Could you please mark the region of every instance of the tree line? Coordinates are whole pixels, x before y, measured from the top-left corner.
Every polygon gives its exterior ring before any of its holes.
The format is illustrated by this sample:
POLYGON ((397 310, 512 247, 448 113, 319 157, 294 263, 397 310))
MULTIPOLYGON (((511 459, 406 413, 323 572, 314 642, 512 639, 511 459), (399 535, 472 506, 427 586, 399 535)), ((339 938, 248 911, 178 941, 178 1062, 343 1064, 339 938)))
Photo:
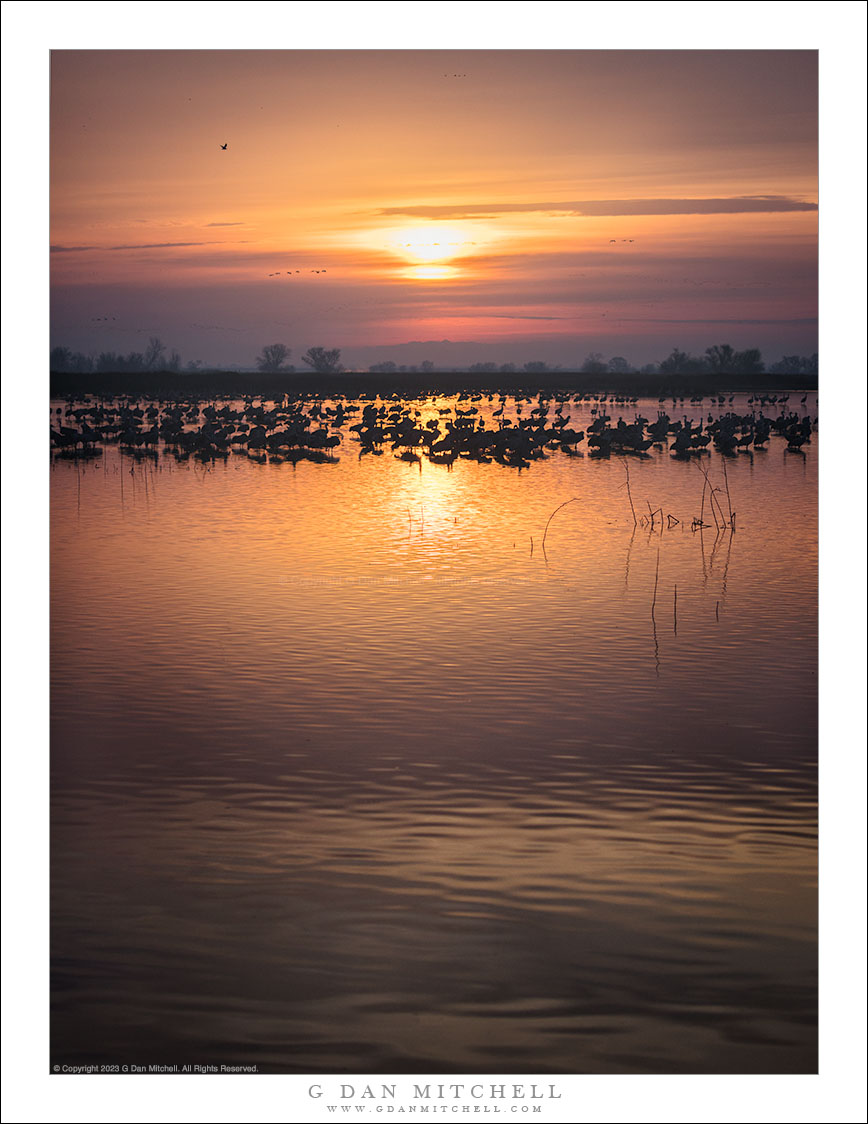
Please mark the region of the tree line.
POLYGON ((606 361, 603 355, 596 353, 589 354, 579 369, 582 374, 626 374, 701 375, 705 374, 756 375, 765 373, 778 374, 818 374, 818 357, 816 353, 809 357, 795 355, 782 357, 779 361, 766 367, 761 352, 757 349, 735 350, 730 344, 719 344, 706 349, 702 355, 694 355, 675 347, 669 356, 659 362, 633 367, 622 357, 614 357, 606 361))
MULTIPOLYGON (((818 371, 818 356, 789 355, 766 367, 759 349, 735 350, 729 343, 708 347, 702 355, 693 355, 676 347, 663 361, 634 367, 622 355, 606 359, 601 353, 591 352, 577 369, 579 373, 600 376, 608 374, 677 375, 757 375, 765 373, 780 375, 816 375, 818 371)), ((50 370, 62 373, 117 373, 158 371, 175 372, 200 370, 201 360, 189 362, 182 368, 182 358, 176 350, 169 351, 158 337, 151 337, 144 351, 124 354, 111 351, 102 352, 96 358, 64 347, 54 347, 50 354, 50 370)), ((571 369, 537 360, 526 362, 520 367, 514 363, 476 362, 465 369, 475 374, 511 374, 521 372, 536 375, 571 369)), ((294 373, 296 368, 290 364, 291 348, 282 342, 265 345, 255 360, 257 369, 266 373, 294 373)), ((301 362, 318 374, 336 374, 343 371, 340 348, 310 347, 301 357, 301 362)), ((432 374, 438 369, 432 361, 426 360, 417 365, 401 365, 388 359, 369 366, 368 372, 380 374, 432 374)))
MULTIPOLYGON (((818 374, 818 357, 816 353, 809 357, 795 355, 787 356, 766 368, 760 351, 756 349, 736 351, 727 343, 708 348, 702 356, 693 355, 675 348, 666 359, 638 367, 631 365, 624 357, 616 356, 607 360, 601 353, 590 353, 577 369, 579 373, 595 375, 616 374, 620 375, 637 374, 651 375, 664 374, 727 374, 752 375, 765 373, 780 374, 818 374)), ((565 370, 560 365, 550 366, 544 361, 529 361, 520 367, 514 363, 478 362, 467 367, 469 373, 496 374, 511 374, 516 373, 539 374, 565 370)), ((373 373, 428 373, 436 369, 432 362, 426 360, 417 366, 399 365, 391 360, 371 365, 368 370, 373 373)))
MULTIPOLYGON (((50 354, 50 370, 63 373, 117 373, 158 371, 181 372, 183 359, 177 350, 168 351, 159 337, 150 337, 144 352, 130 352, 126 354, 113 351, 105 351, 96 356, 86 355, 63 346, 52 348, 50 354)), ((183 369, 192 372, 201 368, 201 360, 188 362, 183 369)))

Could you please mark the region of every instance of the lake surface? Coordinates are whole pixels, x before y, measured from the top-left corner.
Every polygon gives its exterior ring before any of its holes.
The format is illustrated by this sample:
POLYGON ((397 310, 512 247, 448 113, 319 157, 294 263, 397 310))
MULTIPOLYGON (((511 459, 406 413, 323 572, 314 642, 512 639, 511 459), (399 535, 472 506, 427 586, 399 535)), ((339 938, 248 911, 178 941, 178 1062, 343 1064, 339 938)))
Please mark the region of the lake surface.
MULTIPOLYGON (((798 455, 774 437, 765 451, 728 458, 726 484, 719 454, 681 462, 664 451, 627 461, 637 516, 659 508, 666 519, 633 526, 623 458, 553 455, 523 471, 461 459, 450 467, 359 455, 345 428, 337 464, 258 463, 242 454, 214 462, 132 459, 113 445, 93 461, 56 460, 52 468, 52 815, 53 977, 52 1064, 253 1064, 272 1072, 680 1073, 816 1072, 817 438, 798 455), (692 530, 705 483, 699 463, 737 513, 736 528, 692 530)), ((591 421, 586 402, 572 408, 576 424, 591 421)), ((653 419, 657 401, 637 407, 653 419)))

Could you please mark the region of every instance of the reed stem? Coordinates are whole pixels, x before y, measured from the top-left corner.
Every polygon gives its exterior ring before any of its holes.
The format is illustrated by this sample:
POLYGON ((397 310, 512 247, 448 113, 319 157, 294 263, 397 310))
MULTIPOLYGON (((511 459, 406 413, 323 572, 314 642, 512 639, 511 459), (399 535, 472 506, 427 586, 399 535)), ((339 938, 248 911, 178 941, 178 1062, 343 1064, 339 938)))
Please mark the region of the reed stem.
POLYGON ((542 548, 544 556, 546 556, 545 545, 548 529, 551 522, 555 515, 564 507, 573 502, 578 502, 579 497, 573 497, 559 505, 550 515, 545 527, 542 542, 542 548))
POLYGON ((632 497, 630 486, 629 470, 626 460, 622 462, 625 469, 626 477, 626 485, 628 497, 634 521, 634 528, 637 524, 637 519, 632 497))

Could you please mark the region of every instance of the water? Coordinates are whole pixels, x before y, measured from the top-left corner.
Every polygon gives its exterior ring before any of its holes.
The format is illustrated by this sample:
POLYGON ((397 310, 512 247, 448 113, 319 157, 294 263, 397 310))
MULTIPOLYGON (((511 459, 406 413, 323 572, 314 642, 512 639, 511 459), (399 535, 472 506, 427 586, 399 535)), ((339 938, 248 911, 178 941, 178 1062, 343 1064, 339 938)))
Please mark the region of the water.
POLYGON ((737 510, 736 532, 692 531, 704 484, 698 466, 661 453, 628 462, 636 513, 658 508, 673 519, 633 528, 623 460, 554 455, 524 472, 462 460, 447 467, 357 456, 345 430, 339 464, 257 464, 240 455, 212 464, 132 461, 112 447, 94 463, 57 462, 52 469, 52 757, 53 971, 52 1063, 254 1063, 273 1072, 667 1073, 816 1072, 816 436, 805 457, 784 452, 783 442, 727 461, 728 501, 719 455, 703 458, 724 511, 737 510))

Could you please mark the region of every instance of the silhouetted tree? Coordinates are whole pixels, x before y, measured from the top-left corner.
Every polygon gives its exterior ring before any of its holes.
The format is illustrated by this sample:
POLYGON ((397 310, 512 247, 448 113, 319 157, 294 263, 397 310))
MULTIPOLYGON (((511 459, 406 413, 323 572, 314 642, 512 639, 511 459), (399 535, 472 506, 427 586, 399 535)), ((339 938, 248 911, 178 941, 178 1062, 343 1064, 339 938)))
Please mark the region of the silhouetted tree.
POLYGON ((500 373, 514 373, 516 370, 516 365, 513 363, 506 363, 501 365, 499 369, 500 373))
POLYGON ((618 374, 627 374, 632 373, 634 369, 624 357, 617 356, 610 359, 608 365, 608 370, 613 373, 618 374))
POLYGON ((69 348, 60 346, 50 350, 50 370, 68 373, 88 373, 94 369, 94 363, 92 358, 80 352, 73 352, 69 348))
POLYGON ((816 353, 811 357, 794 355, 790 356, 784 356, 777 362, 771 365, 769 369, 770 373, 779 374, 816 374, 818 369, 818 357, 816 353))
POLYGON ((371 365, 368 370, 372 373, 384 373, 389 374, 397 372, 397 364, 393 361, 384 361, 379 363, 371 365))
POLYGON ((149 370, 157 369, 162 363, 165 350, 165 346, 158 337, 150 337, 148 343, 144 356, 144 366, 149 370))
POLYGON ((712 373, 731 373, 734 369, 735 354, 733 349, 728 343, 707 348, 705 353, 708 366, 712 373))
POLYGON ((659 365, 660 374, 699 374, 704 373, 709 369, 704 358, 693 356, 675 348, 667 359, 663 360, 659 365))
POLYGON ((753 349, 737 352, 728 344, 721 344, 708 348, 705 353, 707 370, 715 374, 755 374, 762 373, 764 369, 761 353, 757 349, 753 349))
POLYGON ((429 360, 424 360, 420 365, 420 371, 427 374, 434 372, 434 363, 429 360))
POLYGON ((101 372, 118 371, 122 369, 120 357, 113 352, 101 352, 98 357, 96 363, 96 371, 101 372))
POLYGON ((586 358, 580 368, 581 373, 596 375, 605 374, 608 370, 608 365, 601 353, 590 353, 586 358))
POLYGON ((138 372, 146 369, 145 357, 142 353, 131 352, 125 356, 111 351, 100 353, 94 368, 99 372, 138 372))
POLYGON ((639 369, 639 373, 645 375, 655 375, 659 373, 658 365, 653 363, 645 364, 639 369))
POLYGON ((275 343, 264 347, 261 353, 256 359, 257 366, 262 372, 274 373, 281 370, 291 354, 291 349, 283 343, 275 343))
POLYGON ((497 372, 497 364, 493 362, 479 362, 472 365, 468 368, 469 372, 474 373, 493 373, 497 372))
POLYGON ((735 373, 751 375, 762 373, 764 369, 761 353, 758 349, 749 349, 744 351, 738 352, 733 356, 734 368, 735 373))
POLYGON ((176 372, 180 371, 181 365, 181 356, 179 352, 173 349, 166 363, 166 370, 172 372, 176 372))
POLYGON ((72 357, 71 349, 66 347, 58 346, 50 350, 50 368, 52 371, 65 372, 69 369, 69 363, 72 357))
POLYGON ((322 347, 311 347, 301 360, 314 369, 317 373, 328 374, 338 373, 343 369, 340 360, 340 349, 327 350, 322 347))
POLYGON ((547 364, 542 361, 531 361, 524 364, 523 370, 528 373, 538 374, 547 372, 549 369, 547 364))

